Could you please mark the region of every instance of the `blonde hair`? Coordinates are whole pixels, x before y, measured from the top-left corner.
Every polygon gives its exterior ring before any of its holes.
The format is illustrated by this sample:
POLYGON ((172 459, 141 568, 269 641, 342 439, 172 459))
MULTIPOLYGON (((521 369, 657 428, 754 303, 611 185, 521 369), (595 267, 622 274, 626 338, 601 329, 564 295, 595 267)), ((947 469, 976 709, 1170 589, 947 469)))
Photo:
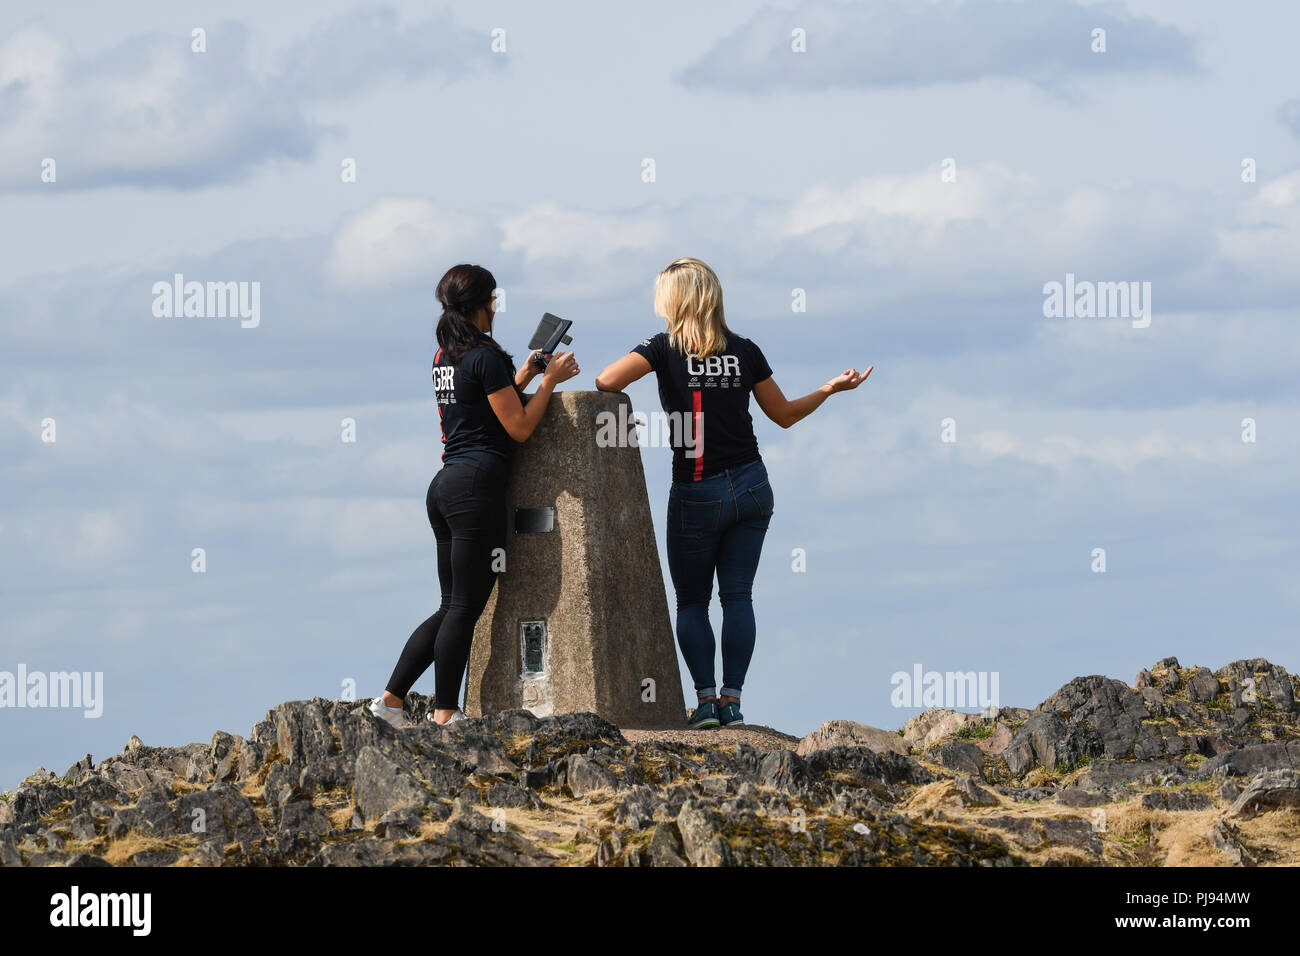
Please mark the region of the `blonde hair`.
POLYGON ((726 347, 729 330, 725 322, 722 291, 718 277, 708 265, 696 258, 684 257, 674 261, 659 274, 656 280, 654 305, 656 313, 666 319, 670 345, 697 358, 703 358, 722 352, 726 347))

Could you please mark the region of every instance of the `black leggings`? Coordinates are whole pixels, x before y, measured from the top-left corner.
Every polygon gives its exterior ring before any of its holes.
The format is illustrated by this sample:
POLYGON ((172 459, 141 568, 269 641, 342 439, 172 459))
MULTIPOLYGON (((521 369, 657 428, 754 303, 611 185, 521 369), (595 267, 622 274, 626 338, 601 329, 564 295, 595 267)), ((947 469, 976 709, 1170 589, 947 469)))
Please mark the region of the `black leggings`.
POLYGON ((465 464, 446 464, 431 480, 426 499, 428 517, 437 540, 437 559, 442 605, 410 635, 387 685, 387 691, 402 700, 432 662, 435 666, 436 708, 457 710, 475 627, 492 591, 499 568, 503 567, 507 526, 505 498, 506 476, 465 464))

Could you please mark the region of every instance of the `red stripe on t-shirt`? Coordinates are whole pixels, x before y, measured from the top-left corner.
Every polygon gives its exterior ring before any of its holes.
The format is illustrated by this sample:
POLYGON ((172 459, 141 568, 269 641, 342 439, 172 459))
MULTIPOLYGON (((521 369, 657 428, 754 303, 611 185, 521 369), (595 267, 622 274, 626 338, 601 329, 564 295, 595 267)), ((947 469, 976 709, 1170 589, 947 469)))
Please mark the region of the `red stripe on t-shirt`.
POLYGON ((703 458, 704 447, 703 443, 704 437, 702 426, 702 393, 699 389, 693 392, 693 426, 696 456, 693 479, 695 481, 701 481, 703 476, 704 456, 703 458))

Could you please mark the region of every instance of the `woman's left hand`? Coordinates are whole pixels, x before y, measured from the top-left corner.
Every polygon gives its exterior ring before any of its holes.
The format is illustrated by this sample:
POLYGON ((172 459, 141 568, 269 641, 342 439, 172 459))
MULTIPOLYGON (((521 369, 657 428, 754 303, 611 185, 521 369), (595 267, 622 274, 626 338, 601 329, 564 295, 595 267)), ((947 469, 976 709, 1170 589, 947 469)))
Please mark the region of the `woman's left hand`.
POLYGON ((870 366, 864 371, 858 372, 854 369, 848 369, 835 378, 829 381, 827 385, 832 393, 856 389, 867 377, 875 366, 870 366))
POLYGON ((528 385, 541 371, 535 361, 541 359, 542 354, 540 350, 532 350, 517 372, 515 380, 517 385, 522 388, 528 385))

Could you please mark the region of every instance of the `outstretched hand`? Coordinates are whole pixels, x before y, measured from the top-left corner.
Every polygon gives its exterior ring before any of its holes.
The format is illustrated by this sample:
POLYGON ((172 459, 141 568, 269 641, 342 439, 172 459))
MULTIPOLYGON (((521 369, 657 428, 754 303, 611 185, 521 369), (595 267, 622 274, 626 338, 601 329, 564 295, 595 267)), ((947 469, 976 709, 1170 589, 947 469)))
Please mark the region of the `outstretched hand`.
POLYGON ((873 369, 873 364, 860 373, 851 367, 827 383, 832 393, 855 389, 865 380, 873 369))

